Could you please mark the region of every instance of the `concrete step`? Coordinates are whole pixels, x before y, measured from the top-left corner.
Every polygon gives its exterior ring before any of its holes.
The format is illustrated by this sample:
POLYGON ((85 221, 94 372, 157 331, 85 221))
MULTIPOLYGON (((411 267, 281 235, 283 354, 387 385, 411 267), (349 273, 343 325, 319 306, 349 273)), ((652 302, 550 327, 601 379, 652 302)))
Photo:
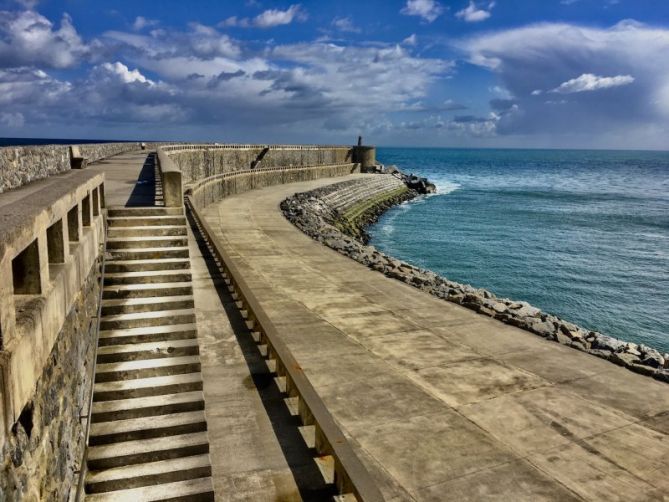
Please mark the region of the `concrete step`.
POLYGON ((131 237, 150 236, 183 236, 187 235, 187 227, 180 225, 164 225, 160 226, 125 227, 116 226, 110 227, 107 235, 111 238, 131 237))
POLYGON ((97 470, 135 464, 151 462, 195 455, 205 454, 209 452, 209 446, 206 432, 187 434, 123 442, 97 446, 90 446, 88 450, 88 469, 97 470))
POLYGON ((110 260, 137 260, 156 259, 179 258, 189 258, 189 250, 187 246, 178 246, 176 247, 128 248, 107 250, 108 255, 110 260))
POLYGON ((189 324, 167 325, 161 326, 99 331, 99 346, 122 345, 134 343, 142 343, 169 340, 193 339, 197 337, 196 323, 189 324))
POLYGON ((207 426, 204 412, 200 410, 192 412, 179 413, 97 423, 91 424, 89 444, 93 446, 146 439, 202 432, 207 430, 207 426))
POLYGON ((183 392, 173 394, 107 401, 94 402, 92 410, 92 423, 106 422, 161 415, 194 411, 200 411, 204 409, 204 397, 201 391, 183 392))
POLYGON ((159 296, 179 296, 192 295, 193 292, 191 282, 174 282, 158 283, 136 284, 122 284, 107 286, 103 286, 103 299, 149 298, 159 296))
POLYGON ((105 272, 109 273, 128 272, 150 271, 157 270, 181 270, 190 268, 190 260, 182 258, 166 258, 168 259, 126 260, 106 261, 105 272))
POLYGON ((88 472, 86 479, 86 493, 99 493, 160 484, 207 477, 211 475, 211 467, 208 454, 198 455, 160 461, 113 468, 95 472, 88 472))
POLYGON ((161 376, 198 372, 202 369, 198 356, 182 356, 180 357, 171 357, 118 362, 98 364, 96 371, 96 383, 101 382, 107 382, 161 376))
POLYGON ((140 327, 180 324, 195 323, 195 310, 191 308, 189 309, 179 309, 150 312, 145 312, 111 315, 102 317, 100 323, 100 329, 105 330, 124 329, 140 327))
POLYGON ((184 215, 183 207, 149 207, 112 207, 108 208, 108 216, 113 217, 129 217, 152 216, 165 216, 169 215, 174 216, 184 215))
POLYGON ((124 345, 116 345, 98 348, 97 363, 106 363, 172 357, 179 357, 199 354, 199 347, 197 339, 191 339, 189 340, 177 340, 154 342, 140 343, 124 345))
POLYGON ((105 382, 95 383, 94 390, 94 401, 107 401, 138 398, 143 397, 173 394, 184 392, 190 392, 201 391, 203 387, 201 374, 198 372, 156 377, 143 378, 119 381, 105 382))
POLYGON ((135 284, 158 283, 181 282, 190 282, 192 277, 189 270, 160 270, 156 271, 122 272, 105 274, 104 285, 107 286, 121 284, 135 284))
POLYGON ((179 309, 194 308, 194 300, 192 295, 184 295, 180 296, 168 296, 141 298, 115 299, 103 299, 102 304, 102 315, 104 316, 125 313, 132 313, 179 309))
POLYGON ((185 225, 186 221, 185 216, 179 215, 156 215, 152 216, 112 216, 107 218, 107 220, 109 227, 123 227, 146 226, 179 225, 185 225))
POLYGON ((210 477, 201 478, 188 480, 130 489, 96 494, 87 495, 86 500, 92 502, 151 502, 163 500, 173 502, 213 502, 214 498, 213 485, 210 477))
POLYGON ((144 235, 135 237, 107 237, 107 250, 111 251, 119 249, 129 249, 173 247, 180 247, 187 246, 187 236, 152 236, 144 235))

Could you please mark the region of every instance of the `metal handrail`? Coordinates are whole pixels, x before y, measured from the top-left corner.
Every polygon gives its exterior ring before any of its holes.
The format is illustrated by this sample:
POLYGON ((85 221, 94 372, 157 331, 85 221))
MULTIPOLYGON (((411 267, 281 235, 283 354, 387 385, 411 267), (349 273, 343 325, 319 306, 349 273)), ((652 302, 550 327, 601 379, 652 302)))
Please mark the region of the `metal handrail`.
POLYGON ((80 416, 80 420, 85 420, 84 446, 79 469, 79 476, 75 498, 75 502, 79 502, 83 500, 85 479, 87 471, 87 457, 89 445, 90 428, 93 405, 93 401, 95 386, 95 380, 97 361, 97 356, 104 288, 104 280, 106 261, 105 261, 107 245, 107 226, 106 209, 100 214, 103 218, 103 238, 101 258, 99 292, 96 324, 93 343, 93 358, 91 372, 91 382, 88 403, 88 409, 86 415, 80 416))
POLYGON ((384 499, 377 485, 356 454, 348 441, 289 349, 282 340, 279 333, 246 282, 242 274, 216 237, 210 226, 200 215, 190 195, 185 196, 186 206, 191 213, 200 230, 212 246, 212 251, 226 271, 231 284, 248 313, 250 319, 254 319, 264 340, 268 346, 268 353, 276 357, 276 374, 286 377, 286 390, 289 394, 299 396, 299 411, 304 424, 316 426, 316 450, 322 455, 331 455, 335 460, 335 483, 340 493, 351 493, 361 502, 382 502, 384 499))

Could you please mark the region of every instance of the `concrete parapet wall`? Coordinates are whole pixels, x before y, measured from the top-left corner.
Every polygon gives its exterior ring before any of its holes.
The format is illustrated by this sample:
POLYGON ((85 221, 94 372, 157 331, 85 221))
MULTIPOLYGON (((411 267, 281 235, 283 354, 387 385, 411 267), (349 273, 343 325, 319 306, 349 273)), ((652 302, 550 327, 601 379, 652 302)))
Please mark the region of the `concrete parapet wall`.
POLYGON ((0 196, 0 373, 2 380, 0 406, 2 412, 0 428, 0 442, 15 424, 34 396, 37 382, 46 367, 59 362, 49 360, 59 334, 98 258, 104 235, 104 225, 101 207, 104 199, 103 185, 104 175, 86 171, 71 171, 65 174, 49 178, 0 196))
POLYGON ((346 146, 333 146, 265 145, 170 145, 162 148, 181 170, 183 174, 183 182, 187 184, 209 177, 229 172, 258 168, 280 167, 284 168, 354 163, 353 156, 353 148, 346 146))
MULTIPOLYGON (((0 193, 17 188, 33 181, 70 170, 70 145, 46 145, 40 146, 5 147, 0 149, 0 193)), ((140 143, 136 142, 119 143, 83 144, 77 145, 81 156, 87 159, 89 163, 124 152, 140 149, 140 143)))
POLYGON ((343 176, 349 174, 359 172, 359 165, 350 163, 326 165, 307 167, 251 169, 228 172, 207 178, 192 185, 189 190, 192 200, 197 207, 204 208, 210 204, 219 201, 228 196, 263 187, 322 178, 343 176))

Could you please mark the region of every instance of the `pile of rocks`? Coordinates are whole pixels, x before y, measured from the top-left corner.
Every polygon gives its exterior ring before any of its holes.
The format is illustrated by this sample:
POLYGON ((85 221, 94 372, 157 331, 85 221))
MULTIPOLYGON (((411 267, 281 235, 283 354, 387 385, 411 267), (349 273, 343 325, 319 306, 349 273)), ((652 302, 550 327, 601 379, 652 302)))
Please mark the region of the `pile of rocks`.
POLYGON ((550 340, 581 350, 662 381, 669 382, 669 354, 664 354, 646 345, 627 342, 576 326, 554 315, 543 312, 525 302, 499 298, 489 291, 451 281, 430 271, 419 268, 380 252, 357 238, 362 228, 391 205, 415 196, 415 192, 410 191, 398 199, 385 199, 372 210, 365 213, 353 231, 341 223, 342 212, 323 200, 337 200, 336 192, 350 192, 350 184, 364 183, 364 180, 355 180, 327 186, 310 192, 296 194, 280 203, 285 217, 306 234, 333 249, 371 268, 440 298, 456 303, 503 322, 529 331, 550 340))

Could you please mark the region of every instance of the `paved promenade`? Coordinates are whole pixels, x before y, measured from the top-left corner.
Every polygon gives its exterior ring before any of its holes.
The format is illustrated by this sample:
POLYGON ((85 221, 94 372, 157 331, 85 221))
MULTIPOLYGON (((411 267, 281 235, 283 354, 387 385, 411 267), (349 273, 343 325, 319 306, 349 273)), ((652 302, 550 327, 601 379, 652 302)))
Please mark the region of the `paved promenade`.
POLYGON ((149 155, 151 151, 136 151, 116 155, 91 164, 87 169, 105 173, 105 199, 107 206, 125 206, 129 207, 144 206, 154 206, 156 190, 153 159, 149 155))
MULTIPOLYGON (((352 441, 361 458, 380 483, 387 500, 612 500, 628 501, 669 500, 669 386, 588 355, 548 341, 435 298, 368 269, 309 239, 284 219, 277 206, 288 195, 334 182, 324 180, 258 189, 208 207, 206 215, 312 383, 352 441)), ((211 316, 226 301, 198 293, 198 265, 194 265, 195 302, 200 333, 207 332, 201 351, 216 490, 255 487, 261 501, 275 498, 262 490, 274 472, 283 473, 282 481, 272 483, 291 492, 294 483, 286 471, 300 472, 298 461, 281 460, 275 446, 282 441, 267 406, 246 398, 228 401, 238 404, 237 424, 230 408, 220 421, 209 394, 232 394, 250 385, 257 367, 252 359, 239 366, 246 342, 233 338, 231 325, 211 316), (217 448, 224 448, 239 461, 226 466, 215 460, 217 448), (215 437, 228 427, 239 441, 237 450, 233 440, 215 437), (236 357, 234 369, 224 372, 227 353, 236 357), (214 370, 217 383, 207 380, 214 370), (246 478, 234 476, 244 470, 246 478)))

